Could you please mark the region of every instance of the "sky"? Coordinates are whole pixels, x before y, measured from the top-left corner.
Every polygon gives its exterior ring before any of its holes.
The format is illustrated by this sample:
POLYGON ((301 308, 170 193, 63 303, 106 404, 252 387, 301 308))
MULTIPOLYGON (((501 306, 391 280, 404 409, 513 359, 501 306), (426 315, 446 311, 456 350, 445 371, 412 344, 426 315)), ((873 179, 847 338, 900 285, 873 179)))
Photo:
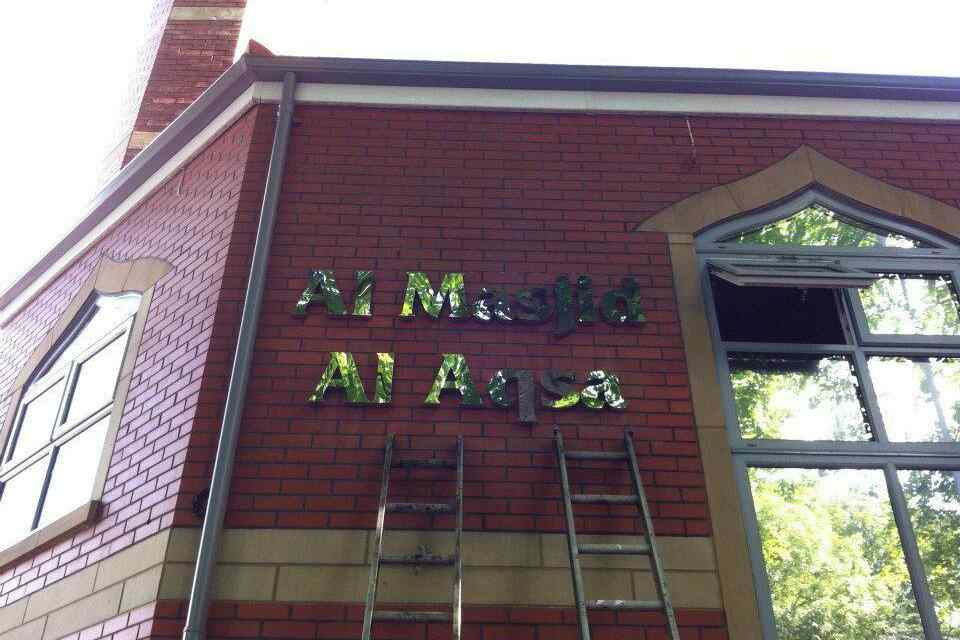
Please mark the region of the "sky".
MULTIPOLYGON (((249 0, 241 43, 252 36, 278 54, 324 56, 580 64, 771 69, 960 76, 960 58, 957 54, 957 26, 960 22, 960 3, 955 0, 918 0, 908 3, 879 0, 809 0, 798 4, 757 0, 647 2, 607 0, 582 2, 527 0, 249 0)), ((0 237, 0 290, 7 287, 78 223, 98 189, 104 157, 115 142, 153 0, 61 0, 54 2, 4 2, 0 8, 0 72, 4 85, 0 137, 5 153, 0 154, 0 184, 3 188, 4 224, 0 237)))

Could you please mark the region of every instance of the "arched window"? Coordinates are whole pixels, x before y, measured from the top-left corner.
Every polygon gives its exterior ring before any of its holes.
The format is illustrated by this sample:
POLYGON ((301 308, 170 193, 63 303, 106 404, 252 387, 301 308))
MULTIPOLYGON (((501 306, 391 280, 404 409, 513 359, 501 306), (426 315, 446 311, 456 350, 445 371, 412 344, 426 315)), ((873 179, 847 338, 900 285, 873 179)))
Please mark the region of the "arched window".
POLYGON ((135 292, 119 295, 95 295, 83 306, 70 327, 32 372, 20 395, 3 447, 0 470, 0 551, 20 541, 34 532, 91 502, 116 396, 117 384, 125 358, 135 315, 140 305, 141 295, 135 292))
POLYGON ((960 246, 928 232, 899 223, 813 187, 768 210, 724 222, 698 234, 696 245, 713 337, 731 447, 737 473, 765 636, 770 639, 960 638, 960 246))

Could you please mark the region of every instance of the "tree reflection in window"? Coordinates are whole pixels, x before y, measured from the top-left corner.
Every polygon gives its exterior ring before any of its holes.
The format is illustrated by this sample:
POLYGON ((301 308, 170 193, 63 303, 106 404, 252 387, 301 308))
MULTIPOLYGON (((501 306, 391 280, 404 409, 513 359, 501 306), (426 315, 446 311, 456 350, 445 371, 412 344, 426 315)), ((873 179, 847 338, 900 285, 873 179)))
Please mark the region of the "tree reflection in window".
POLYGON ((861 222, 845 219, 824 205, 814 203, 785 218, 765 225, 757 229, 736 235, 726 241, 740 244, 778 246, 790 245, 805 246, 864 248, 917 248, 929 246, 921 241, 877 227, 870 227, 861 222))
POLYGON ((885 274, 870 287, 858 292, 870 333, 879 334, 960 336, 960 308, 951 276, 944 274, 895 274, 885 274))
POLYGON ((766 469, 752 468, 749 473, 778 633, 781 640, 827 639, 832 640, 915 640, 923 635, 909 576, 881 470, 766 469))
POLYGON ((871 433, 861 401, 858 382, 851 362, 843 356, 798 355, 732 353, 729 357, 729 367, 739 425, 744 438, 803 440, 870 440, 871 433))
POLYGON ((957 560, 957 554, 960 547, 960 472, 905 470, 898 474, 906 496, 911 519, 929 584, 935 601, 943 635, 946 640, 960 640, 960 564, 957 560))

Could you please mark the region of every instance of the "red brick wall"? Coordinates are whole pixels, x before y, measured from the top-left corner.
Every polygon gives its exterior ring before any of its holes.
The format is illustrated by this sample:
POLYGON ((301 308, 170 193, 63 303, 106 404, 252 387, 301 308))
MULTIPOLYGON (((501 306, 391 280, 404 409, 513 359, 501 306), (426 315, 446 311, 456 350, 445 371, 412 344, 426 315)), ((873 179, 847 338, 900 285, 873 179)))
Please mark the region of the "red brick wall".
MULTIPOLYGON (((241 25, 241 20, 170 20, 165 25, 133 128, 136 132, 158 132, 164 129, 232 64, 241 25)), ((171 3, 175 7, 245 8, 246 0, 176 0, 171 3)), ((140 149, 128 149, 124 164, 136 156, 140 149)), ((169 6, 170 0, 160 0, 169 6)))
MULTIPOLYGON (((551 434, 553 423, 563 426, 569 448, 618 449, 624 429, 633 428, 660 535, 710 535, 665 237, 631 232, 643 218, 684 197, 767 167, 804 143, 864 173, 952 202, 960 195, 960 126, 880 122, 694 117, 695 159, 683 116, 606 116, 300 107, 294 130, 227 526, 373 528, 385 433, 402 434, 397 447, 425 451, 451 450, 456 433, 466 436, 466 525, 467 529, 563 531, 562 514, 551 434), (407 270, 425 270, 436 287, 444 272, 464 271, 470 294, 483 285, 511 289, 550 284, 559 275, 591 274, 598 292, 614 286, 627 274, 638 277, 649 321, 641 328, 612 328, 600 322, 560 340, 550 336, 551 326, 490 326, 467 320, 397 319, 407 270), (619 373, 630 406, 624 412, 539 409, 537 426, 520 425, 514 410, 460 410, 455 398, 446 398, 439 409, 422 406, 438 367, 441 353, 465 353, 479 387, 500 367, 585 371, 601 367, 619 373), (348 407, 336 390, 323 408, 307 406, 306 397, 325 368, 331 351, 351 351, 357 358, 368 393, 372 396, 376 351, 395 352, 397 359, 393 405, 386 407, 348 407), (322 307, 300 320, 290 316, 310 269, 335 269, 349 308, 355 269, 375 269, 377 279, 372 319, 330 319, 322 307)), ((581 507, 580 531, 625 532, 638 530, 630 508, 581 507)), ((578 488, 592 492, 628 492, 628 477, 619 465, 594 464, 573 476, 578 488)), ((429 527, 427 519, 397 516, 390 526, 429 527)), ((427 493, 450 496, 451 483, 429 485, 427 493)), ((417 494, 417 487, 395 481, 398 493, 417 494)))
MULTIPOLYGON (((299 639, 354 640, 360 636, 363 613, 363 605, 276 603, 248 603, 222 602, 212 606, 208 628, 209 640, 244 638, 259 638, 265 640, 299 639)), ((540 608, 468 607, 464 610, 463 640, 578 640, 574 609, 540 608)), ((665 640, 669 638, 663 614, 638 612, 602 612, 590 614, 592 636, 598 640, 665 640)), ((682 640, 728 640, 722 613, 715 611, 681 610, 676 613, 682 640)), ((373 636, 384 640, 439 640, 450 637, 450 624, 375 623, 373 636)), ((186 612, 185 604, 165 600, 157 605, 157 618, 153 621, 151 638, 155 640, 180 640, 186 612)), ((88 640, 111 637, 92 634, 88 640)))
POLYGON ((55 322, 103 255, 120 260, 149 256, 167 259, 175 269, 157 283, 108 473, 101 517, 91 526, 0 570, 0 607, 13 602, 173 524, 178 514, 189 514, 191 494, 182 481, 193 427, 209 426, 204 420, 221 409, 203 394, 205 362, 212 357, 211 336, 227 272, 227 259, 238 209, 244 217, 260 196, 265 155, 257 140, 267 137, 267 152, 273 124, 268 110, 252 110, 150 197, 10 322, 0 334, 0 386, 4 399, 3 413, 9 409, 9 389, 27 357, 55 322))
MULTIPOLYGON (((561 175, 565 154, 550 147, 552 117, 463 113, 302 108, 298 110, 273 252, 228 526, 373 527, 385 433, 404 434, 399 449, 450 450, 456 433, 466 435, 466 528, 473 529, 560 531, 563 527, 552 441, 553 423, 564 425, 570 448, 618 448, 625 428, 635 428, 642 467, 646 468, 660 534, 707 535, 709 528, 664 238, 637 239, 628 229, 635 216, 612 198, 621 193, 584 191, 578 185, 587 176, 561 175), (637 276, 649 321, 642 327, 612 328, 601 322, 558 340, 551 337, 552 326, 489 327, 470 320, 397 319, 407 270, 426 270, 437 287, 443 271, 464 271, 469 292, 476 293, 481 284, 515 290, 532 285, 552 285, 557 275, 591 274, 597 293, 618 286, 622 275, 637 276), (606 368, 619 374, 630 407, 622 412, 539 410, 539 425, 519 425, 515 410, 460 410, 452 397, 435 409, 421 405, 441 362, 441 353, 466 353, 474 378, 481 386, 500 367, 573 370, 582 377, 589 368, 606 368), (329 351, 353 351, 371 394, 375 351, 392 351, 397 357, 394 401, 390 407, 352 408, 334 393, 324 408, 308 407, 305 399, 327 364, 329 351), (352 291, 353 269, 375 269, 377 279, 371 320, 331 320, 322 309, 301 320, 290 316, 311 268, 335 269, 345 291, 352 291)), ((596 465, 576 475, 595 492, 628 492, 624 465, 596 465)), ((583 531, 635 531, 637 522, 630 508, 585 507, 598 516, 582 523, 583 531)), ((395 517, 391 526, 430 526, 424 517, 395 517)), ((571 173, 597 149, 572 153, 571 173)), ((435 483, 433 493, 450 495, 451 483, 435 483)), ((395 484, 399 493, 415 493, 415 487, 395 484)))

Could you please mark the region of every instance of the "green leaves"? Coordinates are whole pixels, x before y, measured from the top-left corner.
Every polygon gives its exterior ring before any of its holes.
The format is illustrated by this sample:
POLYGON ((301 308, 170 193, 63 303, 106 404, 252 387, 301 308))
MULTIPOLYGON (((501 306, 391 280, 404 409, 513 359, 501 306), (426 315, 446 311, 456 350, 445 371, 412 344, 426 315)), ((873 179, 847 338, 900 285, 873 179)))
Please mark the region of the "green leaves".
POLYGON ((432 387, 425 400, 425 404, 432 405, 439 405, 441 392, 447 390, 453 390, 458 392, 462 397, 461 405, 465 407, 481 407, 483 403, 473 383, 465 357, 461 354, 443 354, 443 360, 432 387))
POLYGON ((813 204, 787 217, 734 237, 727 240, 740 244, 779 246, 787 245, 873 248, 888 247, 911 248, 923 247, 927 245, 917 240, 879 228, 872 228, 857 221, 845 219, 821 204, 813 204))
POLYGON ((914 640, 923 636, 904 558, 881 470, 750 469, 749 473, 778 632, 780 640, 840 640, 914 640))

